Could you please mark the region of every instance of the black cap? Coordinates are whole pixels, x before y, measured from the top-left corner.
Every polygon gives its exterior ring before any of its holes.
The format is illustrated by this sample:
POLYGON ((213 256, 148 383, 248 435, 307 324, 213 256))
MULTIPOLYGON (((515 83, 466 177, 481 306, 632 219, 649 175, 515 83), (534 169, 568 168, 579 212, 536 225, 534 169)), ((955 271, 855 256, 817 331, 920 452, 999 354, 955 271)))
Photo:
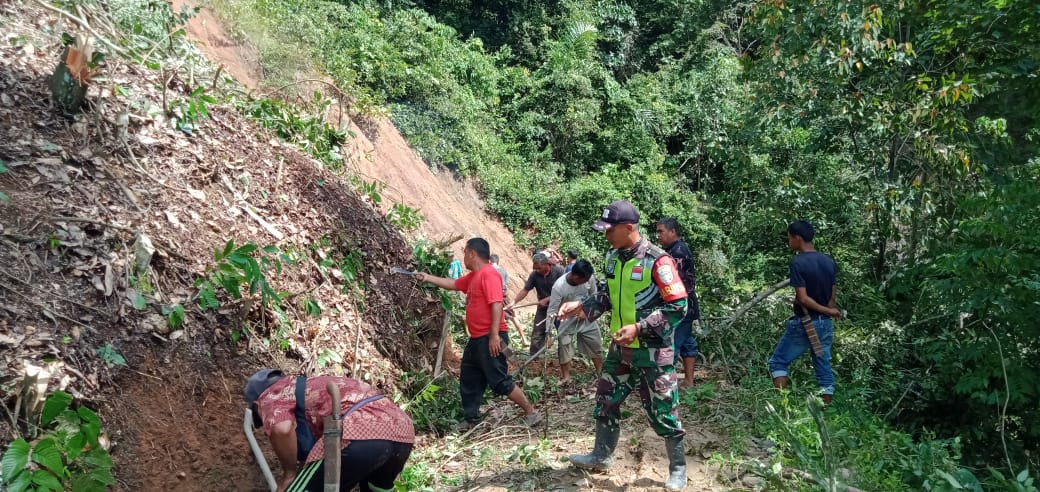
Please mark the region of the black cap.
POLYGON ((615 225, 622 224, 638 224, 640 217, 639 213, 635 207, 627 200, 619 200, 612 203, 604 209, 600 220, 596 221, 592 226, 595 230, 602 232, 615 225))
POLYGON ((251 376, 247 381, 244 392, 247 408, 251 408, 260 395, 276 382, 285 376, 283 371, 276 369, 262 369, 251 376))

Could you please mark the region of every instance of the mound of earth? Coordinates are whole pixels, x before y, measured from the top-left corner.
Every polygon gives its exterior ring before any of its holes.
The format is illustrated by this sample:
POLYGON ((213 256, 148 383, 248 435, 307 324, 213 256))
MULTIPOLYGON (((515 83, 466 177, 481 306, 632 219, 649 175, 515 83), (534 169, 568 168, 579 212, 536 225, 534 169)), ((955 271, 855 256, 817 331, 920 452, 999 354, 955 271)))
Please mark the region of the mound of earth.
MULTIPOLYGON (((30 4, 6 4, 0 12, 4 29, 0 53, 0 160, 8 171, 0 175, 0 191, 10 198, 0 204, 0 399, 11 409, 26 365, 47 363, 51 389, 64 389, 96 408, 110 437, 120 488, 127 490, 252 490, 264 487, 243 436, 241 390, 245 377, 259 367, 276 365, 292 371, 314 370, 325 348, 342 359, 339 369, 392 391, 400 371, 430 369, 441 324, 440 304, 416 287, 409 278, 388 273, 391 265, 409 266, 413 254, 406 238, 387 224, 383 214, 355 192, 341 174, 329 170, 226 105, 213 105, 191 134, 171 128, 164 106, 187 97, 191 86, 183 74, 161 73, 111 56, 87 96, 88 108, 68 117, 51 105, 48 81, 61 52, 61 31, 77 31, 68 21, 30 4), (238 301, 222 296, 219 310, 201 310, 195 282, 215 267, 214 255, 231 239, 237 245, 277 246, 282 254, 282 272, 267 271, 274 290, 286 293, 286 313, 293 326, 282 333, 277 315, 252 296, 238 301), (178 304, 186 309, 182 326, 171 326, 165 313, 178 304), (141 271, 136 264, 145 241, 155 248, 141 271), (307 314, 318 305, 320 317, 307 314)), ((0 442, 10 442, 18 431, 13 419, 0 421, 0 442)), ((214 80, 214 74, 194 73, 201 80, 214 80)))

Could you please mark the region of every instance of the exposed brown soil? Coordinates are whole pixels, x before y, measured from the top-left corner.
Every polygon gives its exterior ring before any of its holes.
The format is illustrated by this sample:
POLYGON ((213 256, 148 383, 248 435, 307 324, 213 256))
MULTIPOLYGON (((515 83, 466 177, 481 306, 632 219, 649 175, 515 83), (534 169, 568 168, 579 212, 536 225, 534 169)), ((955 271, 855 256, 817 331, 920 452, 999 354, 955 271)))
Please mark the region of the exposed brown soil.
MULTIPOLYGON (((389 265, 408 265, 412 255, 406 239, 387 224, 381 212, 359 196, 340 177, 231 110, 217 106, 192 134, 174 130, 162 114, 163 97, 170 101, 186 97, 187 84, 175 76, 163 92, 160 74, 110 58, 101 91, 90 91, 88 110, 70 119, 51 106, 47 81, 60 51, 57 33, 74 28, 34 7, 7 4, 2 7, 5 37, 0 47, 0 156, 9 172, 0 175, 0 190, 11 198, 0 205, 0 387, 10 388, 21 380, 23 361, 54 359, 51 389, 65 389, 96 409, 112 439, 119 488, 126 490, 253 490, 263 486, 241 430, 241 389, 246 376, 260 367, 276 365, 291 371, 313 371, 318 350, 329 348, 342 356, 340 370, 392 390, 401 370, 430 370, 440 326, 440 305, 403 276, 388 274, 389 265), (294 327, 287 352, 266 348, 261 339, 274 336, 274 317, 258 303, 224 300, 220 312, 199 310, 193 284, 213 262, 213 252, 229 240, 297 249, 301 260, 270 276, 275 288, 293 294, 286 306, 294 327), (137 233, 148 236, 156 248, 147 282, 152 293, 128 279, 137 233), (363 261, 352 282, 337 270, 319 271, 318 261, 354 253, 363 261), (159 308, 180 303, 188 310, 184 326, 172 331, 159 308), (96 350, 107 344, 126 357, 126 367, 105 365, 96 350), (321 303, 325 314, 318 319, 306 315, 301 303, 309 297, 321 303), (248 323, 254 330, 236 343, 230 335, 248 323), (131 301, 139 290, 148 305, 135 310, 131 301), (115 96, 114 84, 128 94, 115 96), (361 294, 342 294, 353 287, 361 294)), ((13 440, 16 431, 5 419, 0 426, 0 443, 13 440)), ((3 389, 0 402, 13 409, 15 390, 3 389)))
MULTIPOLYGON (((333 113, 329 122, 341 124, 354 135, 344 147, 343 151, 355 173, 385 185, 384 194, 390 199, 383 202, 382 207, 386 211, 396 202, 419 210, 426 219, 416 233, 431 238, 463 237, 454 245, 457 252, 466 238, 477 236, 486 238, 510 275, 511 292, 516 292, 521 289, 530 269, 530 256, 521 248, 517 247, 511 232, 485 211, 483 201, 473 183, 445 170, 434 172, 407 143, 391 122, 381 117, 366 118, 360 127, 356 121, 333 113)), ((218 16, 206 6, 188 22, 187 34, 215 64, 220 64, 241 83, 250 88, 259 89, 264 83, 256 49, 248 43, 234 39, 222 26, 218 16)), ((178 12, 182 5, 195 6, 203 3, 193 0, 172 0, 172 4, 178 12)), ((326 90, 321 85, 315 85, 312 90, 326 90)), ((314 74, 301 74, 308 79, 314 74)))

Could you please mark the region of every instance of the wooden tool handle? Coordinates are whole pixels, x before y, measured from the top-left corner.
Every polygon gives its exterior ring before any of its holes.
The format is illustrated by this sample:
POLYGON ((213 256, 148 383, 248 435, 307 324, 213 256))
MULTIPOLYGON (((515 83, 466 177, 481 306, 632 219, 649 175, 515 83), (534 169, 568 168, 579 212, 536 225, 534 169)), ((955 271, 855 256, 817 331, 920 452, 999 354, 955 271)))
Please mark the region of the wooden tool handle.
POLYGON ((339 492, 341 457, 340 445, 342 432, 341 427, 340 412, 341 402, 339 388, 335 381, 330 381, 325 387, 331 398, 332 414, 325 417, 324 422, 323 442, 325 455, 324 460, 324 492, 339 492))

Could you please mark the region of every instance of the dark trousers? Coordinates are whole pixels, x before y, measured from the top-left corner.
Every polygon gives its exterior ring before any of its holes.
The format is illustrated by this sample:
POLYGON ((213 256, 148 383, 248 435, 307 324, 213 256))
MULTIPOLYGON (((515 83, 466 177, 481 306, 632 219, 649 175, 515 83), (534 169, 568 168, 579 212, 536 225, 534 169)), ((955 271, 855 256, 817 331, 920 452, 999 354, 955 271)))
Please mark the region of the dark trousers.
MULTIPOLYGON (((358 486, 362 492, 373 492, 375 486, 379 490, 393 490, 395 479, 404 468, 413 447, 412 443, 402 443, 385 440, 357 440, 352 442, 341 452, 340 492, 348 492, 358 486)), ((322 492, 324 488, 324 467, 323 462, 317 469, 313 477, 307 484, 307 490, 313 492, 322 492)), ((321 441, 316 445, 324 445, 321 441)))
MULTIPOLYGON (((470 422, 477 422, 480 418, 480 408, 485 390, 489 387, 497 395, 507 395, 512 392, 515 385, 513 379, 509 376, 506 356, 502 352, 496 357, 492 357, 489 350, 489 336, 470 338, 464 350, 460 371, 460 395, 465 419, 470 422)), ((508 344, 508 335, 504 332, 500 332, 501 344, 503 348, 508 344)))
POLYGON ((546 320, 547 316, 547 308, 539 307, 536 311, 534 321, 534 325, 532 330, 531 341, 529 352, 532 355, 544 347, 547 340, 546 320))

